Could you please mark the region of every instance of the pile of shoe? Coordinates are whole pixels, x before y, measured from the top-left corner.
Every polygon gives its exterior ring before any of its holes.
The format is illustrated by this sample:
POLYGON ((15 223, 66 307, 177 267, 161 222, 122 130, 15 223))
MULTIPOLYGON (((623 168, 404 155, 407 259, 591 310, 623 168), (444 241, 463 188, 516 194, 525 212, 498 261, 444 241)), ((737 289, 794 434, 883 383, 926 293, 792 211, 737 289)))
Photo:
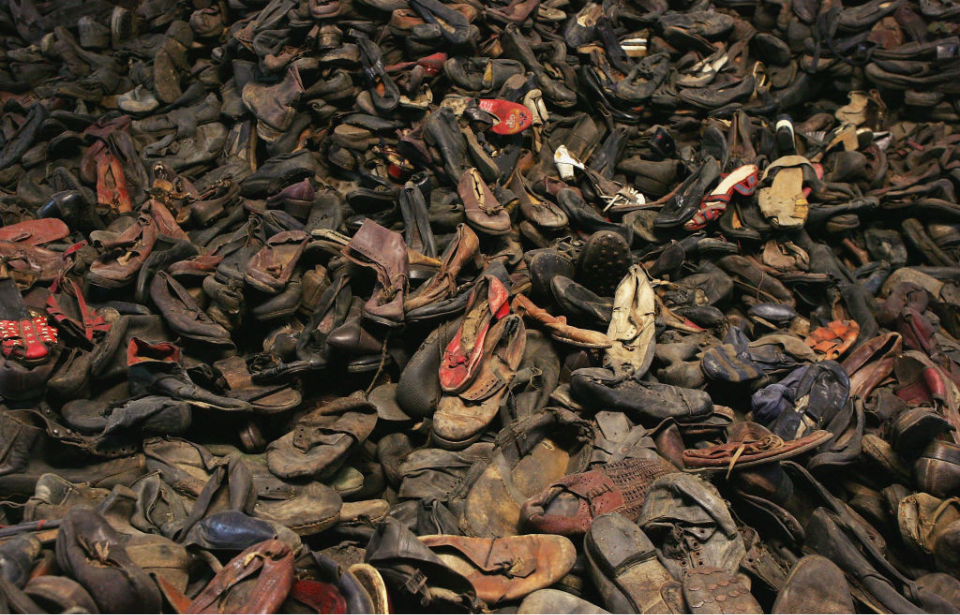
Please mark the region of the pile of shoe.
POLYGON ((428 612, 574 613, 960 612, 960 93, 960 4, 946 0, 1 0, 0 22, 0 610, 13 613, 428 612))

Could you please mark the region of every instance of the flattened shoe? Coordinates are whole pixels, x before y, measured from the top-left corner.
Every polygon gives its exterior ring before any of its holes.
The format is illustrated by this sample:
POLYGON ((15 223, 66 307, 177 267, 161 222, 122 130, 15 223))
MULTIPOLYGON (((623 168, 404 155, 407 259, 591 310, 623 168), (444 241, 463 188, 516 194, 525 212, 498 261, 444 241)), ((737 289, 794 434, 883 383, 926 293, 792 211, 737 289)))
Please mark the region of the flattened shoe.
POLYGON ((318 482, 312 482, 303 487, 297 495, 283 500, 268 500, 261 497, 255 505, 253 513, 255 517, 286 526, 301 536, 314 535, 335 525, 339 519, 343 502, 336 490, 318 482))
POLYGON ((366 400, 358 393, 321 406, 299 419, 294 430, 271 443, 267 449, 267 462, 271 472, 282 478, 329 477, 335 474, 344 464, 348 455, 363 443, 372 432, 377 422, 376 406, 366 400))
POLYGON ((473 584, 479 598, 492 607, 503 602, 520 599, 535 591, 549 587, 561 579, 573 568, 576 558, 576 549, 569 539, 561 536, 547 535, 528 535, 499 538, 484 538, 436 535, 420 537, 421 542, 431 549, 443 563, 464 576, 473 584))
POLYGON ((605 351, 604 364, 618 374, 640 377, 645 374, 652 362, 655 351, 655 322, 657 311, 656 297, 646 273, 638 263, 632 266, 618 286, 614 298, 613 311, 607 333, 613 345, 605 351))
POLYGON ((794 440, 785 441, 759 424, 748 422, 740 422, 728 428, 728 443, 706 447, 701 449, 689 449, 683 452, 683 460, 686 468, 706 470, 726 470, 728 474, 736 468, 745 468, 795 457, 817 448, 828 441, 834 435, 824 430, 818 430, 794 440))
POLYGON ((570 386, 574 399, 587 408, 598 410, 615 410, 626 412, 631 419, 650 426, 669 418, 681 423, 696 422, 707 417, 713 412, 714 406, 711 398, 705 391, 684 388, 663 384, 645 382, 633 377, 618 376, 609 370, 601 368, 581 368, 571 374, 570 386))

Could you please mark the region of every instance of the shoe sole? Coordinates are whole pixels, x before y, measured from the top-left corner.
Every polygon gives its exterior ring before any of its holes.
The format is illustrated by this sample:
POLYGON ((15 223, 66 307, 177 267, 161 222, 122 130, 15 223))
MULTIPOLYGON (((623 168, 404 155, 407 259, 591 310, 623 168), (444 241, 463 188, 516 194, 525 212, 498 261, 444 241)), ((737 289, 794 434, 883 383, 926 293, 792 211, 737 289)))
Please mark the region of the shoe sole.
POLYGON ((629 246, 622 236, 612 231, 600 231, 588 239, 581 252, 578 265, 578 276, 584 286, 602 296, 613 296, 617 287, 628 271, 632 263, 632 258, 629 246))

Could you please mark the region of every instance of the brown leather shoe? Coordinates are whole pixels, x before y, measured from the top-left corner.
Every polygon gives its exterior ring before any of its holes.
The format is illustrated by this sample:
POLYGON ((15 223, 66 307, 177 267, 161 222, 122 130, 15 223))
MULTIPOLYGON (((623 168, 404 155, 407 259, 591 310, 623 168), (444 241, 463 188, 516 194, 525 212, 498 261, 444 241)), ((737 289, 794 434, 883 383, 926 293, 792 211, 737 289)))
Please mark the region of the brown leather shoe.
POLYGON ((854 602, 842 570, 830 560, 818 555, 807 555, 797 562, 792 569, 776 599, 772 612, 788 614, 810 613, 814 612, 832 614, 854 613, 854 602))
POLYGON ((360 393, 347 396, 316 408, 299 419, 294 430, 272 442, 267 449, 266 459, 270 470, 274 475, 284 478, 331 477, 344 463, 348 455, 359 447, 368 437, 376 425, 377 419, 376 407, 365 400, 360 393))
POLYGON ((538 227, 545 229, 561 229, 568 224, 567 214, 555 204, 541 199, 532 192, 518 169, 513 174, 510 180, 509 187, 519 199, 521 215, 538 227))
POLYGON ((468 224, 475 228, 480 233, 497 236, 508 234, 511 229, 511 220, 509 214, 498 200, 475 168, 470 168, 460 179, 458 186, 458 192, 463 202, 468 224))
POLYGON ((960 487, 960 445, 945 441, 934 441, 924 448, 914 464, 914 471, 918 486, 924 491, 939 497, 946 497, 955 493, 960 487))
POLYGON ((458 536, 434 535, 420 538, 444 563, 465 576, 473 584, 479 598, 492 607, 502 602, 521 599, 534 591, 551 586, 565 576, 573 567, 576 557, 576 551, 570 540, 562 536, 540 535, 513 536, 502 538, 477 538, 458 536))
POLYGON ((20 473, 25 470, 31 459, 31 454, 43 433, 43 429, 35 414, 25 410, 6 410, 0 416, 0 442, 2 442, 2 456, 0 456, 0 476, 13 473, 20 473))
POLYGON ((62 239, 71 233, 69 227, 61 220, 54 218, 44 218, 35 220, 29 220, 8 226, 0 227, 0 240, 9 241, 23 245, 38 246, 62 239))
POLYGON ((151 283, 151 298, 172 331, 184 337, 216 346, 233 348, 233 344, 228 331, 214 321, 203 311, 185 288, 166 272, 159 271, 151 283))
POLYGON ((404 310, 408 312, 420 307, 452 297, 457 291, 457 277, 461 269, 472 260, 479 261, 479 241, 476 234, 465 224, 458 224, 457 229, 457 237, 449 244, 442 257, 442 263, 440 269, 427 281, 407 296, 404 302, 404 310))
POLYGON ((79 583, 65 576, 41 575, 30 580, 23 591, 38 604, 49 612, 57 610, 62 612, 78 607, 89 613, 97 612, 97 606, 88 592, 79 583))
POLYGON ((137 274, 156 243, 159 233, 156 222, 148 211, 142 210, 135 224, 113 240, 98 242, 104 251, 92 264, 88 272, 87 279, 91 284, 105 288, 118 288, 130 283, 137 274))
MULTIPOLYGON (((7 261, 7 265, 11 277, 20 282, 31 284, 35 282, 51 282, 60 274, 64 264, 62 253, 55 252, 38 246, 25 245, 21 243, 0 240, 0 257, 7 261)), ((88 276, 93 275, 91 271, 88 276)))
POLYGON ((406 244, 401 234, 385 228, 368 218, 342 251, 345 257, 356 264, 373 269, 377 275, 377 283, 370 298, 363 306, 363 314, 366 318, 390 327, 401 326, 403 321, 404 296, 408 281, 409 263, 406 244))
POLYGON ((175 218, 165 206, 154 200, 149 200, 141 209, 136 222, 119 235, 110 237, 108 232, 94 243, 104 252, 90 265, 87 277, 91 284, 105 288, 118 288, 126 285, 136 276, 143 264, 151 253, 159 237, 163 236, 175 240, 189 240, 188 236, 178 225, 175 218))
POLYGON ((903 344, 902 337, 897 332, 889 332, 874 337, 848 355, 841 365, 850 378, 850 395, 866 399, 872 391, 892 373, 896 359, 902 351, 903 344))

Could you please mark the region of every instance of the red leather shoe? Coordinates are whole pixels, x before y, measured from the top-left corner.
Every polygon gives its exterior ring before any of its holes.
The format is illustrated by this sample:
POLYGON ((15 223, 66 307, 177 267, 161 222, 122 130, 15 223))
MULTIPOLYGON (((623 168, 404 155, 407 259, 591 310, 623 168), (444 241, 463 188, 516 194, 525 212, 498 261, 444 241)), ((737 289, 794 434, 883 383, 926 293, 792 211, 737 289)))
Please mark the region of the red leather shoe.
POLYGON ((480 99, 479 107, 483 110, 493 114, 499 119, 499 123, 491 128, 492 132, 502 135, 510 135, 518 133, 529 127, 532 123, 532 114, 528 108, 520 104, 498 99, 480 99))
POLYGON ((492 324, 509 313, 508 292, 502 282, 494 276, 486 275, 477 284, 473 290, 469 299, 463 322, 451 342, 445 349, 439 372, 441 387, 445 393, 459 393, 468 387, 476 377, 482 359, 485 339, 492 324))

